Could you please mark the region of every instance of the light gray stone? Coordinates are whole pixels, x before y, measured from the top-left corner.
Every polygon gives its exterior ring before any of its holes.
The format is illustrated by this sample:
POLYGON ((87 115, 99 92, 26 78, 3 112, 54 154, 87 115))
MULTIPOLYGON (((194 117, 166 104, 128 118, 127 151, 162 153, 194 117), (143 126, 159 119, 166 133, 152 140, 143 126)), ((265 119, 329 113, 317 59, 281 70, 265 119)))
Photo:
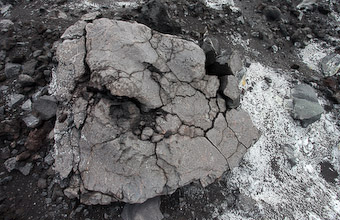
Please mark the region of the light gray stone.
POLYGON ((224 95, 228 98, 226 101, 227 106, 230 108, 235 108, 239 106, 240 102, 240 91, 238 85, 238 80, 235 76, 231 75, 227 75, 229 76, 223 76, 221 79, 221 89, 224 95))
POLYGON ((255 139, 250 142, 242 132, 254 132, 248 128, 239 128, 240 124, 246 122, 248 127, 251 123, 250 119, 243 119, 244 114, 236 114, 234 127, 240 133, 235 133, 223 115, 226 110, 225 101, 217 95, 220 84, 218 77, 205 75, 205 55, 202 49, 193 43, 174 36, 159 33, 141 24, 107 19, 95 19, 90 23, 79 22, 66 30, 62 41, 57 49, 57 58, 59 65, 50 86, 59 101, 54 133, 55 145, 55 159, 54 168, 62 178, 79 176, 79 184, 71 184, 63 191, 69 198, 79 198, 82 203, 90 205, 99 204, 108 204, 114 201, 120 201, 128 203, 142 203, 153 197, 172 193, 178 188, 199 180, 204 187, 214 181, 230 168, 228 163, 235 164, 242 156, 243 151, 239 149, 240 143, 249 146, 255 139))
POLYGON ((248 113, 243 110, 239 109, 232 109, 226 113, 226 118, 228 125, 229 128, 234 132, 237 137, 239 142, 245 146, 247 148, 249 148, 252 144, 256 142, 260 136, 260 133, 258 129, 254 126, 248 113))
POLYGON ((35 68, 36 68, 38 62, 34 59, 33 59, 31 60, 30 60, 24 63, 22 67, 22 73, 25 74, 32 76, 33 76, 35 72, 35 68))
POLYGON ((37 112, 38 112, 41 119, 44 120, 48 120, 56 115, 57 105, 57 101, 51 96, 42 96, 36 100, 33 104, 33 109, 37 112))
POLYGON ((26 126, 30 128, 34 128, 38 126, 40 122, 40 119, 37 117, 31 114, 23 118, 24 123, 25 121, 26 126))
POLYGON ((35 84, 35 80, 30 76, 25 74, 20 74, 18 78, 18 82, 24 87, 29 86, 31 86, 35 84))
POLYGON ((8 172, 12 172, 15 169, 17 169, 18 163, 16 159, 16 157, 12 157, 8 159, 4 162, 5 168, 6 168, 8 172))
POLYGON ((317 96, 314 89, 310 86, 305 84, 299 84, 294 87, 291 94, 293 102, 293 107, 292 114, 293 118, 301 121, 301 126, 306 127, 310 124, 311 124, 320 119, 321 115, 324 111, 321 105, 319 104, 317 96))
POLYGON ((2 8, 1 6, 1 14, 5 17, 9 17, 11 11, 13 7, 11 4, 6 4, 8 5, 4 5, 2 8))
POLYGON ((8 79, 12 78, 19 75, 21 71, 22 67, 20 64, 8 63, 6 63, 5 68, 5 74, 8 79))
POLYGON ((141 137, 142 140, 146 140, 150 139, 154 132, 152 128, 149 127, 145 127, 147 128, 144 128, 142 132, 141 137))
POLYGON ((92 12, 87 14, 86 14, 81 17, 81 20, 88 21, 88 22, 91 21, 95 20, 95 19, 100 17, 101 15, 101 13, 99 12, 92 12))
POLYGON ((13 94, 9 95, 8 99, 8 103, 7 103, 10 108, 15 107, 15 106, 20 104, 24 100, 25 96, 21 94, 13 94))
POLYGON ((22 174, 26 176, 29 175, 29 174, 31 171, 33 167, 33 164, 31 163, 26 163, 25 166, 21 167, 18 168, 18 169, 22 174))
POLYGON ((232 74, 238 78, 240 79, 239 74, 240 76, 240 73, 244 67, 244 57, 239 50, 234 50, 230 56, 228 63, 231 73, 232 74))
POLYGON ((85 27, 87 23, 88 22, 82 21, 78 21, 73 25, 66 29, 66 30, 61 37, 61 39, 71 39, 69 40, 80 38, 84 36, 85 32, 85 27))
POLYGON ((1 19, 0 22, 0 31, 5 32, 6 32, 11 28, 15 25, 14 24, 11 20, 7 19, 1 19))
POLYGON ((29 99, 27 100, 23 103, 21 107, 23 109, 21 110, 27 111, 31 111, 32 109, 32 101, 29 99))
POLYGON ((326 56, 321 60, 320 64, 321 68, 321 69, 324 75, 327 77, 335 75, 338 73, 339 73, 340 67, 340 55, 338 54, 331 54, 326 56))
POLYGON ((75 199, 75 198, 79 199, 79 188, 77 188, 69 187, 65 189, 64 192, 65 196, 66 196, 70 199, 75 199))
POLYGON ((164 218, 163 215, 160 210, 160 203, 161 205, 160 197, 156 197, 148 200, 145 202, 141 204, 126 204, 121 215, 123 219, 124 220, 161 220, 164 218))

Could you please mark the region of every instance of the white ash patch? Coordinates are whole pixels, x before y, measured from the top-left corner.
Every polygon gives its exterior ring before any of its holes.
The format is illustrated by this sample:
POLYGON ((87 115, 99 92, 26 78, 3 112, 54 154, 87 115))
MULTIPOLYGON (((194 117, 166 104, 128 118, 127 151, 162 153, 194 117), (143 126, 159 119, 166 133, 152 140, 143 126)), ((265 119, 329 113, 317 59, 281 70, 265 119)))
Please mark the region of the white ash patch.
POLYGON ((233 11, 237 11, 240 9, 236 7, 234 1, 232 0, 204 0, 205 4, 209 7, 217 10, 221 10, 223 9, 223 5, 229 6, 233 11))
POLYGON ((326 49, 322 47, 320 43, 314 42, 310 42, 307 46, 299 51, 299 54, 303 62, 312 70, 320 72, 319 62, 320 62, 322 58, 323 58, 331 52, 331 49, 326 49))
POLYGON ((78 1, 71 4, 71 7, 76 8, 86 9, 99 10, 104 6, 113 8, 116 7, 136 7, 140 4, 144 2, 145 1, 135 0, 123 0, 119 1, 107 0, 86 0, 82 1, 78 1))
MULTIPOLYGON (((261 137, 253 147, 246 153, 242 166, 234 169, 231 175, 231 185, 239 188, 240 192, 250 197, 256 201, 256 205, 262 216, 266 219, 281 219, 285 216, 289 219, 340 219, 339 187, 328 183, 321 177, 319 163, 327 159, 334 159, 338 152, 333 149, 338 147, 340 132, 330 114, 323 114, 320 120, 312 124, 307 128, 302 128, 299 123, 293 120, 286 105, 292 85, 289 81, 289 74, 279 70, 268 68, 258 63, 253 63, 247 70, 242 87, 246 91, 241 101, 241 107, 249 113, 254 123, 262 133, 261 137), (297 165, 293 166, 288 162, 288 158, 294 159, 297 165), (272 82, 268 87, 265 77, 271 78, 272 82), (285 150, 289 144, 290 151, 285 150)), ((246 213, 241 210, 234 209, 228 211, 218 218, 225 220, 232 219, 244 219, 246 213)), ((324 99, 320 101, 321 105, 325 103, 324 99)))

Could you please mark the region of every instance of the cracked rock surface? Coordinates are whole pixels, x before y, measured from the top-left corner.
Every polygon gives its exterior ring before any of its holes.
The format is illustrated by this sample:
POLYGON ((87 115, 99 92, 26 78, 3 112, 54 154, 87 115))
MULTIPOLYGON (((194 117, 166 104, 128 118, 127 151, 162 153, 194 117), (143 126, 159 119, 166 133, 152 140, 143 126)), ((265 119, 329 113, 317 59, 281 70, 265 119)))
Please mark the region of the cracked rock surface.
POLYGON ((156 196, 173 193, 176 189, 197 180, 204 186, 210 184, 230 168, 237 166, 246 150, 259 138, 259 132, 253 125, 247 113, 240 109, 227 110, 225 101, 219 93, 220 83, 219 77, 205 74, 205 54, 201 48, 194 43, 177 37, 156 32, 144 25, 102 18, 91 21, 80 21, 65 31, 57 50, 58 68, 54 74, 51 89, 59 102, 55 132, 55 170, 59 172, 62 178, 71 178, 69 186, 64 193, 72 198, 80 198, 81 202, 87 204, 108 204, 114 201, 121 201, 129 203, 141 203, 156 196))

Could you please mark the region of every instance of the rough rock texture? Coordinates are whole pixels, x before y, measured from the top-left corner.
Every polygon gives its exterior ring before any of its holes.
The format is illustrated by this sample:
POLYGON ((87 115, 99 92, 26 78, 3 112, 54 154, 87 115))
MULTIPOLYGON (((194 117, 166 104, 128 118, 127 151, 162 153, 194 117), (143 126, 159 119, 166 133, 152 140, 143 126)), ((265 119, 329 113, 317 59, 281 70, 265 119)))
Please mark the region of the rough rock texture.
POLYGON ((321 105, 319 104, 318 99, 314 90, 311 86, 304 84, 298 84, 300 85, 295 86, 293 90, 292 89, 293 109, 293 118, 294 118, 301 121, 303 127, 307 127, 310 123, 311 124, 320 119, 321 115, 324 111, 321 105))
POLYGON ((51 89, 59 102, 55 132, 55 170, 59 172, 61 177, 71 179, 69 187, 63 192, 71 198, 80 198, 81 202, 87 204, 107 204, 116 200, 131 203, 141 203, 155 196, 172 193, 178 188, 194 181, 200 181, 203 186, 210 184, 231 167, 236 166, 246 150, 259 136, 258 130, 254 127, 247 113, 241 110, 226 111, 225 102, 218 93, 220 83, 217 76, 205 75, 205 55, 202 49, 194 43, 175 36, 160 34, 141 24, 111 20, 102 18, 88 23, 81 21, 67 29, 62 37, 63 41, 57 48, 58 70, 54 73, 51 89))
POLYGON ((221 88, 223 95, 225 95, 227 98, 227 104, 229 108, 237 108, 240 103, 240 91, 238 85, 238 80, 235 76, 231 75, 227 75, 229 76, 223 76, 221 79, 221 88))

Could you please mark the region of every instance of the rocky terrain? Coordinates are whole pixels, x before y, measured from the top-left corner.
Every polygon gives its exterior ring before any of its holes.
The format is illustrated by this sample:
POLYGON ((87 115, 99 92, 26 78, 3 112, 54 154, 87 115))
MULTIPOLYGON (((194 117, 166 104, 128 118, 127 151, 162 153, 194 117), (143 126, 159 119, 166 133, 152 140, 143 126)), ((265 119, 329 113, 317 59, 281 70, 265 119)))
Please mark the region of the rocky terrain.
POLYGON ((210 219, 340 219, 339 183, 338 174, 340 170, 339 122, 340 106, 339 4, 334 0, 306 1, 217 0, 195 1, 118 1, 100 0, 76 1, 58 0, 17 1, 1 0, 0 97, 0 213, 1 219, 133 219, 139 214, 149 219, 210 219), (125 205, 125 203, 146 202, 141 205, 125 205))

